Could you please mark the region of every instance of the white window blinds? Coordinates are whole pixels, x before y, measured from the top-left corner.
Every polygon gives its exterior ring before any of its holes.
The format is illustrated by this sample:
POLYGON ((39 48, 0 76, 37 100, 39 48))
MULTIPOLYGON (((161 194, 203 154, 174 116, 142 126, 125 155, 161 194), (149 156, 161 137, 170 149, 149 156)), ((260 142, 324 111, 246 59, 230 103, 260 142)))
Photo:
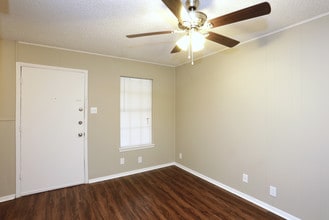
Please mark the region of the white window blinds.
POLYGON ((128 148, 139 147, 147 145, 152 145, 152 80, 147 79, 143 79, 124 77, 120 77, 120 130, 121 148, 128 148))

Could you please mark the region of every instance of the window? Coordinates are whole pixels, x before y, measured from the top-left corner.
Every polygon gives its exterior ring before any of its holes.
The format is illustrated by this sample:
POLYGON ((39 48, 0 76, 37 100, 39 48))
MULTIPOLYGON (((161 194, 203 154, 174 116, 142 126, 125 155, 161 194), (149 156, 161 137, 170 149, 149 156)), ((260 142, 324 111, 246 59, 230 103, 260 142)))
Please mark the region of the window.
POLYGON ((124 77, 120 77, 120 150, 123 151, 127 150, 145 148, 154 146, 152 143, 152 80, 147 79, 143 79, 124 77))

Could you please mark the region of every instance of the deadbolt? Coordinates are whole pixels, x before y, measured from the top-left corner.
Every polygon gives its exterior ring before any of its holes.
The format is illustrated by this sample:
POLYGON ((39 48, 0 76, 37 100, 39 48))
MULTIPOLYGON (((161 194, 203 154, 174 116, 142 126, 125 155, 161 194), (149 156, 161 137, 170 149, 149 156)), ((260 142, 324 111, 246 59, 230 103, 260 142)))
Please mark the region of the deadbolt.
POLYGON ((83 136, 83 133, 78 133, 78 136, 81 137, 83 136))
POLYGON ((82 106, 81 108, 80 106, 79 111, 82 112, 83 110, 82 106))
POLYGON ((78 124, 81 125, 84 123, 81 121, 79 121, 78 124))

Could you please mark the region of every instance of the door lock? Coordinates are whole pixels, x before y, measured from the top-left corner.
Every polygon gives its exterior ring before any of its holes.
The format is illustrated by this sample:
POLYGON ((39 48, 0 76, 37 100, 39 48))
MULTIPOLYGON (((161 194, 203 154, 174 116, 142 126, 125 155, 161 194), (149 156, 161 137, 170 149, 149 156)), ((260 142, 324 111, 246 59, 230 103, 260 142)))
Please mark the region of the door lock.
POLYGON ((83 136, 83 133, 78 133, 78 136, 81 137, 83 136))
POLYGON ((79 121, 78 124, 81 125, 84 123, 81 121, 79 121))

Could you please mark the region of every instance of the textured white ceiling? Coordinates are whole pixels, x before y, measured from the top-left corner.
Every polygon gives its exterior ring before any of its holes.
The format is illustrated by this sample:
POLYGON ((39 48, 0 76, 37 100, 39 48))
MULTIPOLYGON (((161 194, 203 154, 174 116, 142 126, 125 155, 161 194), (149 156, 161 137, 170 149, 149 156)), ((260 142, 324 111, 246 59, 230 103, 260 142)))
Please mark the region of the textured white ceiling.
MULTIPOLYGON (((177 24, 176 18, 161 0, 38 0, 0 0, 0 38, 83 51, 166 65, 175 66, 188 62, 186 53, 182 52, 175 54, 169 54, 181 34, 176 34, 161 35, 130 39, 126 38, 126 34, 168 30, 176 30, 177 24)), ((272 14, 261 17, 212 29, 213 31, 235 39, 244 42, 318 16, 329 13, 329 0, 267 0, 271 4, 272 14)), ((262 2, 261 0, 200 0, 199 10, 207 14, 209 19, 216 17, 262 2)), ((226 47, 207 41, 204 51, 194 53, 197 58, 223 50, 226 47)))

